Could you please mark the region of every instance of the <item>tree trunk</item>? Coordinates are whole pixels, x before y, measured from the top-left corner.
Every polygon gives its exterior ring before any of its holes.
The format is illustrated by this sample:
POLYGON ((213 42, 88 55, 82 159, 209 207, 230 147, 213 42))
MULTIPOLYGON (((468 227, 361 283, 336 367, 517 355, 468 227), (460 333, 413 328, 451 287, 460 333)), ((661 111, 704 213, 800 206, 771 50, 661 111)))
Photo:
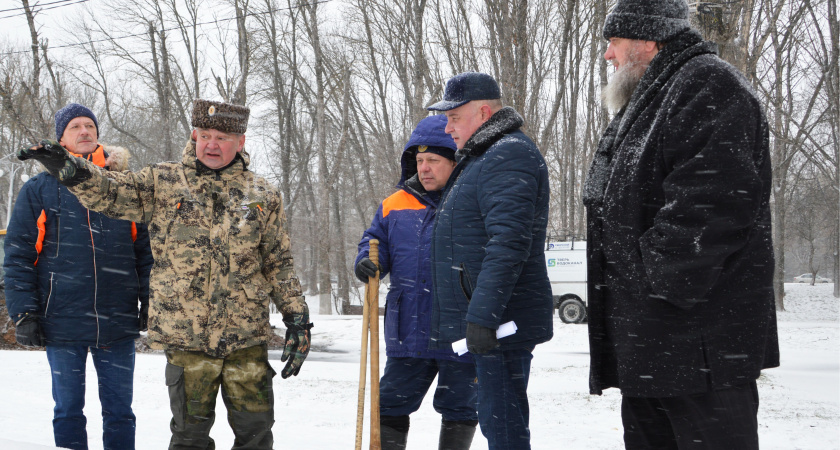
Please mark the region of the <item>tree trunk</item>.
POLYGON ((311 0, 304 5, 305 19, 309 34, 310 41, 313 49, 316 94, 315 105, 315 128, 318 157, 318 220, 317 229, 321 239, 316 241, 319 249, 318 256, 319 312, 323 315, 331 315, 333 311, 332 303, 331 264, 332 237, 330 211, 331 203, 331 189, 328 168, 327 132, 324 66, 325 62, 321 46, 317 11, 319 2, 315 0, 311 0))

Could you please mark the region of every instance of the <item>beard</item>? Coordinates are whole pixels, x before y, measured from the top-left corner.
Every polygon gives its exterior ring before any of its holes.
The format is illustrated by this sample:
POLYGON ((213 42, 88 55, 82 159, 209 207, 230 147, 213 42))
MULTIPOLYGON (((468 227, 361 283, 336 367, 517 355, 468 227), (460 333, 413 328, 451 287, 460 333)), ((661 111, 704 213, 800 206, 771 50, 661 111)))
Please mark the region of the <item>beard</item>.
POLYGON ((638 56, 635 52, 631 52, 628 56, 627 62, 617 69, 609 81, 607 85, 602 88, 601 97, 603 104, 612 112, 616 112, 620 110, 628 104, 648 66, 640 62, 638 56))

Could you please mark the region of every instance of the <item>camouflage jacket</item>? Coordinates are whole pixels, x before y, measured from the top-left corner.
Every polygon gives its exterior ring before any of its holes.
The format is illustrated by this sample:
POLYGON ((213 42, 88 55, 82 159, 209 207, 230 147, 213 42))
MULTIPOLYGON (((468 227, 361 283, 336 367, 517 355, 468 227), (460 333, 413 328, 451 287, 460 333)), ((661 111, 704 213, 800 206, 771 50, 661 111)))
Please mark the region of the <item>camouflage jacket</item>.
POLYGON ((194 141, 186 144, 180 163, 170 162, 155 164, 136 172, 106 173, 91 164, 92 178, 70 189, 84 206, 116 218, 148 223, 154 260, 150 283, 151 292, 148 335, 153 348, 199 351, 221 358, 236 350, 266 343, 271 333, 269 321, 269 300, 284 314, 308 312, 293 265, 281 194, 265 180, 247 170, 249 158, 245 151, 239 154, 232 165, 220 171, 197 167, 194 141))

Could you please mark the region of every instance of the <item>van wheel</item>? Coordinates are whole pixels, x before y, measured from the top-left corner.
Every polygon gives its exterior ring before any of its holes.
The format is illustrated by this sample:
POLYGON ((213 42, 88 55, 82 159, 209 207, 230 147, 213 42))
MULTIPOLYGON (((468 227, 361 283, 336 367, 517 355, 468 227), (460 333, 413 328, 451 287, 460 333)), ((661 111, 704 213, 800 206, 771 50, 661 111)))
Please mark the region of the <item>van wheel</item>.
POLYGON ((575 298, 570 298, 563 301, 558 308, 558 314, 562 322, 572 324, 580 323, 585 319, 586 313, 585 307, 579 299, 575 298))

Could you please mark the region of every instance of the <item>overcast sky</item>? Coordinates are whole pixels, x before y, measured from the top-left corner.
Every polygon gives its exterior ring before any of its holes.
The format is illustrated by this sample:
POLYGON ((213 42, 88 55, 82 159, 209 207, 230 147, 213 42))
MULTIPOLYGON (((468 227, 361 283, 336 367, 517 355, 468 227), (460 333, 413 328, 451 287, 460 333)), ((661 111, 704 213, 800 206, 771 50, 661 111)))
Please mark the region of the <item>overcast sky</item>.
MULTIPOLYGON (((60 44, 60 33, 67 33, 62 28, 68 17, 74 17, 82 13, 84 5, 96 6, 101 0, 29 0, 31 5, 41 5, 35 17, 36 24, 40 34, 49 39, 51 46, 60 44)), ((29 32, 21 0, 0 0, 0 43, 5 45, 11 43, 17 47, 24 46, 23 51, 29 42, 29 32)))

